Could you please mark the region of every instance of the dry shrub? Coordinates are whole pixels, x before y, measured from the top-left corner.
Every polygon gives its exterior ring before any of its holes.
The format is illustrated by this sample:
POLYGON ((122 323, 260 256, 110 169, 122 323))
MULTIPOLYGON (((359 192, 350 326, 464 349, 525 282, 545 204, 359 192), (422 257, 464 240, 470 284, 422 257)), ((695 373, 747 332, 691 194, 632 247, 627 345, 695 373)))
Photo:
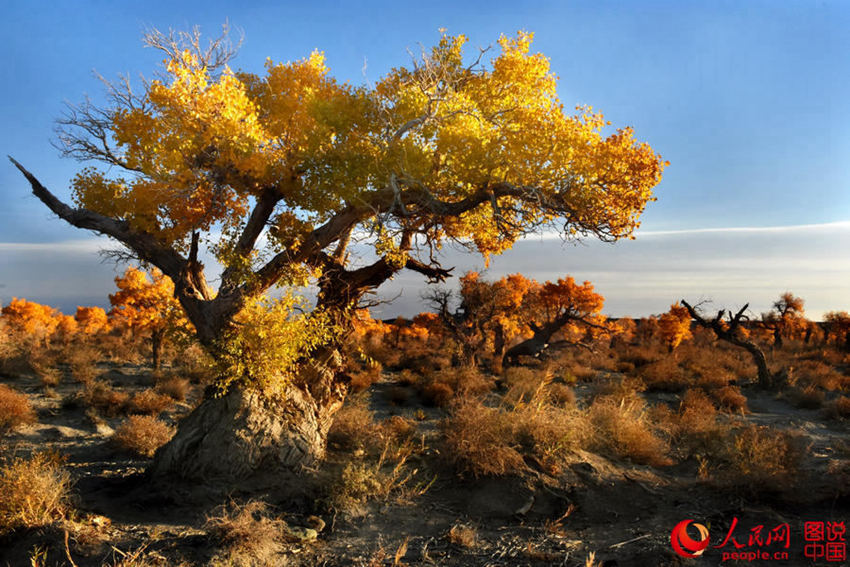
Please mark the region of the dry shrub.
POLYGON ((272 516, 266 504, 262 501, 252 500, 241 506, 233 502, 218 509, 214 515, 208 516, 204 527, 214 541, 218 543, 221 549, 212 562, 213 566, 256 567, 278 564, 277 556, 284 551, 283 541, 285 536, 286 522, 279 518, 272 516))
POLYGON ((457 396, 465 397, 472 396, 477 396, 489 392, 493 389, 493 380, 485 376, 481 371, 474 367, 462 367, 442 370, 433 374, 431 379, 435 382, 446 384, 450 386, 457 396))
POLYGON ((665 466, 672 463, 668 456, 669 448, 666 442, 654 433, 642 401, 635 399, 617 399, 609 397, 600 397, 595 400, 588 410, 588 419, 593 429, 592 446, 629 459, 636 463, 657 466, 665 466))
POLYGON ((36 416, 26 395, 8 386, 0 384, 0 436, 12 431, 18 427, 36 422, 36 416))
POLYGON ((132 413, 152 415, 158 415, 165 411, 173 404, 173 399, 169 396, 155 392, 149 389, 135 393, 129 403, 129 411, 132 413))
POLYGON ((85 384, 83 391, 81 393, 81 399, 86 406, 99 412, 108 417, 113 417, 126 412, 130 396, 128 393, 116 390, 107 382, 100 380, 93 380, 85 384))
POLYGON ((803 388, 792 388, 785 393, 787 399, 796 407, 803 409, 818 409, 823 406, 825 399, 825 395, 823 391, 813 385, 809 385, 803 388))
POLYGON ((383 449, 376 461, 351 461, 344 466, 337 478, 333 478, 328 488, 328 501, 334 507, 355 513, 363 503, 376 498, 387 498, 394 492, 403 500, 423 494, 431 484, 411 483, 418 471, 417 469, 409 470, 407 462, 413 451, 412 445, 407 444, 393 447, 391 441, 386 441, 383 449))
POLYGON ((397 374, 396 380, 399 384, 403 386, 414 386, 419 382, 422 375, 410 369, 405 369, 397 374))
POLYGON ((746 424, 732 430, 729 437, 723 445, 724 449, 718 456, 720 462, 717 471, 717 479, 722 485, 755 493, 779 491, 790 487, 799 476, 801 461, 806 451, 801 435, 765 426, 746 424))
POLYGON ((689 387, 691 381, 685 370, 680 367, 675 358, 669 356, 660 360, 648 364, 641 368, 639 375, 645 384, 648 390, 655 391, 680 392, 689 387))
POLYGON ((190 383, 188 379, 175 376, 166 376, 157 380, 155 388, 159 392, 170 397, 174 400, 180 402, 185 401, 190 388, 190 383))
POLYGON ((645 391, 645 384, 639 379, 626 376, 610 375, 593 384, 592 393, 592 397, 607 397, 619 399, 630 399, 637 398, 639 393, 645 391))
POLYGON ((523 458, 514 445, 514 424, 511 414, 496 408, 487 407, 477 400, 462 400, 453 408, 449 417, 442 422, 443 439, 446 446, 446 457, 461 475, 484 476, 499 476, 516 473, 525 467, 523 458))
POLYGON ((386 441, 393 442, 397 444, 401 444, 413 437, 416 432, 416 425, 412 421, 401 416, 393 416, 381 422, 378 429, 379 436, 386 441))
POLYGON ((69 473, 63 466, 62 458, 53 453, 36 453, 28 459, 16 458, 4 464, 0 470, 0 535, 19 528, 28 528, 46 525, 64 516, 69 510, 71 481, 69 473))
POLYGON ((447 535, 448 541, 453 544, 464 548, 471 549, 476 547, 478 543, 478 535, 475 528, 467 525, 456 524, 452 526, 447 535))
POLYGON ((157 449, 169 441, 175 432, 175 428, 156 418, 151 416, 133 415, 126 419, 115 431, 111 439, 116 446, 140 456, 149 458, 153 456, 157 449))
POLYGON ((789 384, 801 387, 811 386, 818 387, 828 391, 836 391, 844 389, 850 384, 850 379, 846 376, 839 372, 832 366, 818 360, 804 360, 797 366, 789 369, 789 384))
POLYGON ((503 380, 508 389, 504 397, 506 401, 514 405, 529 401, 533 397, 552 381, 552 376, 550 372, 540 370, 516 366, 507 368, 504 374, 503 380))
POLYGON ((665 357, 667 353, 656 346, 644 345, 628 345, 623 350, 619 357, 620 362, 627 362, 633 364, 636 369, 659 360, 665 357))
POLYGON ((100 350, 90 345, 78 345, 68 352, 66 360, 70 367, 71 373, 75 380, 83 384, 87 384, 95 379, 98 375, 97 363, 102 357, 100 350))
POLYGON ((328 433, 328 442, 332 445, 343 450, 363 449, 374 444, 378 434, 373 412, 368 407, 366 399, 361 397, 349 397, 344 405, 336 414, 328 433))
POLYGON ((446 449, 445 456, 461 476, 500 476, 517 473, 525 469, 524 455, 534 458, 542 466, 555 471, 568 454, 582 445, 587 435, 585 421, 577 411, 558 408, 546 402, 546 394, 542 389, 527 402, 515 405, 508 409, 504 407, 492 408, 475 399, 460 400, 453 406, 449 417, 442 422, 441 428, 446 449))
POLYGON ((451 402, 455 395, 454 390, 447 384, 440 382, 429 382, 422 387, 420 394, 426 404, 438 407, 445 407, 451 402))
POLYGON ((575 391, 568 385, 560 383, 552 383, 547 388, 549 399, 553 405, 564 408, 574 406, 576 402, 576 398, 575 391))
POLYGON ((712 431, 716 427, 717 413, 716 407, 709 397, 702 390, 690 389, 684 395, 679 409, 678 432, 680 435, 691 436, 706 433, 712 431))
POLYGON ((840 396, 828 404, 826 411, 827 417, 834 419, 845 419, 850 418, 850 397, 840 396))
POLYGON ((747 411, 747 400, 746 396, 742 394, 740 388, 736 386, 727 385, 722 388, 710 390, 710 394, 719 407, 730 412, 742 413, 747 411))
POLYGON ((199 384, 208 384, 212 383, 216 376, 215 371, 216 366, 209 354, 198 344, 192 344, 181 350, 177 359, 179 362, 177 372, 194 383, 199 384))

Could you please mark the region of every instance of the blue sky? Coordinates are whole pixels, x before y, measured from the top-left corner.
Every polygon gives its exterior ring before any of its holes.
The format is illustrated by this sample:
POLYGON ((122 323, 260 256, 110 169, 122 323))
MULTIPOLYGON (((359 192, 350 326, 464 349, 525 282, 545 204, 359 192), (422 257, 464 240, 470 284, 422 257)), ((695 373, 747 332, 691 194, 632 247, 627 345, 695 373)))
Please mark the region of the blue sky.
MULTIPOLYGON (((850 177, 850 2, 739 1, 729 2, 335 2, 255 2, 246 7, 226 2, 6 2, 1 28, 5 41, 0 108, 4 130, 1 150, 25 164, 58 194, 67 196, 67 183, 80 164, 62 159, 50 144, 53 122, 65 100, 79 102, 86 93, 96 99, 102 94, 94 70, 111 79, 119 73, 152 75, 160 56, 140 44, 143 29, 198 26, 213 35, 226 18, 246 36, 234 66, 258 71, 267 56, 279 61, 303 57, 316 47, 324 51, 335 76, 356 83, 378 79, 389 67, 408 62, 407 50, 436 41, 440 27, 468 35, 472 46, 489 46, 501 35, 523 29, 536 32, 535 48, 546 54, 560 79, 559 92, 565 105, 592 104, 617 126, 630 125, 671 163, 634 243, 564 247, 557 241, 530 240, 515 253, 496 260, 490 269, 493 277, 519 270, 539 278, 554 277, 553 264, 580 279, 591 279, 608 299, 609 311, 620 316, 660 312, 684 294, 736 305, 749 301, 760 310, 787 288, 805 298, 811 315, 830 309, 850 309, 850 225, 850 177), (755 227, 770 228, 766 231, 701 229, 746 229, 755 227), (543 264, 530 266, 526 259, 538 257, 543 264)), ((24 181, 10 165, 0 167, 0 302, 16 295, 53 303, 67 310, 79 303, 104 303, 116 269, 102 264, 88 235, 64 225, 29 195, 24 181), (54 268, 67 264, 64 276, 54 268)), ((406 276, 390 286, 405 287, 403 299, 389 310, 415 311, 421 285, 406 276)), ((482 264, 478 259, 454 255, 459 271, 482 264)))

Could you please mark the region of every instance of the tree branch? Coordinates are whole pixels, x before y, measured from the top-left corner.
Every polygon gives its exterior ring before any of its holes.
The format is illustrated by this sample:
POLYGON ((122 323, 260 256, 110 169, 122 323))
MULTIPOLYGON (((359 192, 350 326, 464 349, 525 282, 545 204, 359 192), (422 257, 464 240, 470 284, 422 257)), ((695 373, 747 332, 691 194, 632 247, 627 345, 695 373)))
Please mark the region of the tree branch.
POLYGON ((53 195, 34 175, 12 157, 8 156, 11 161, 31 184, 33 194, 58 216, 73 226, 94 231, 112 237, 134 251, 140 259, 157 267, 176 282, 186 267, 186 260, 176 251, 160 243, 155 236, 141 230, 133 229, 127 221, 114 219, 85 208, 72 208, 53 195))

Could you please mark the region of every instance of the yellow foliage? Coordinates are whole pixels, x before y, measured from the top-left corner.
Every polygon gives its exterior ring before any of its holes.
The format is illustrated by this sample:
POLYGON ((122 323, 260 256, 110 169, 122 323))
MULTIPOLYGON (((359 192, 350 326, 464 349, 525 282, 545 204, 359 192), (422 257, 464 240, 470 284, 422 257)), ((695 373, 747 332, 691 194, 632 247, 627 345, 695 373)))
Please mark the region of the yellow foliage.
POLYGON ((237 316, 233 328, 220 343, 218 362, 221 379, 218 384, 222 392, 235 381, 269 390, 281 387, 295 374, 299 362, 321 345, 329 344, 340 331, 338 325, 322 309, 315 309, 310 313, 305 312, 306 300, 288 292, 280 298, 261 297, 250 301, 237 316))
POLYGON ((13 298, 11 302, 2 308, 2 317, 12 329, 38 339, 44 339, 53 333, 61 319, 61 314, 50 306, 40 304, 21 298, 13 298))
POLYGON ((670 349, 674 349, 680 345, 683 341, 692 338, 691 327, 691 317, 686 307, 682 306, 679 302, 672 304, 670 310, 659 317, 658 322, 659 329, 662 340, 667 344, 670 349))
POLYGON ((93 335, 108 330, 108 319, 105 310, 99 307, 88 307, 78 306, 76 313, 74 318, 77 324, 78 331, 88 335, 93 335))
POLYGON ((109 314, 111 318, 138 331, 158 331, 173 328, 184 328, 188 326, 179 302, 174 297, 174 286, 171 280, 154 267, 149 274, 138 268, 128 267, 123 276, 114 278, 119 291, 108 296, 113 307, 109 314))
MULTIPOLYGON (((75 203, 128 223, 182 249, 192 233, 220 227, 224 242, 212 243, 218 250, 228 250, 257 196, 272 188, 283 204, 270 221, 269 252, 301 240, 315 226, 350 203, 378 203, 377 195, 392 190, 405 207, 403 228, 426 235, 436 247, 448 238, 470 243, 485 255, 502 252, 526 231, 562 217, 567 236, 595 233, 607 240, 630 236, 666 164, 647 144, 636 141, 630 127, 603 134, 608 122, 589 107, 566 114, 556 92, 557 80, 545 55, 531 51, 533 34, 523 32, 498 39, 499 53, 488 63, 464 61, 465 36, 444 36, 412 66, 395 68, 373 85, 356 87, 334 80, 320 51, 289 63, 266 62, 264 74, 237 73, 226 67, 214 74, 192 50, 171 54, 161 78, 147 83, 136 104, 120 103, 109 111, 108 134, 116 140, 120 163, 132 173, 124 177, 94 168, 83 169, 72 182, 75 203), (521 189, 456 213, 435 214, 434 199, 454 205, 501 182, 521 189)), ((401 231, 374 231, 371 244, 394 266, 402 266, 407 255, 396 240, 401 231)), ((371 204, 358 222, 367 228, 379 210, 371 204)))

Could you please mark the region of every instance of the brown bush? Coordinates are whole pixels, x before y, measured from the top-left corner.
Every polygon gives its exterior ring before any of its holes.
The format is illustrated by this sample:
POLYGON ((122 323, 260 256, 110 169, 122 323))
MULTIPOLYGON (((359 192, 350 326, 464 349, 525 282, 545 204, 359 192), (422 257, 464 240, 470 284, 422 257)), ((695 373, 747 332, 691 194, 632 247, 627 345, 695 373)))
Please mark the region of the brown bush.
POLYGON ((175 376, 167 376, 156 381, 156 391, 168 396, 174 400, 180 402, 185 400, 191 387, 188 379, 175 376))
POLYGON ((266 504, 256 499, 241 505, 232 502, 228 505, 222 506, 212 515, 208 516, 204 527, 209 534, 219 545, 221 549, 212 562, 212 566, 255 567, 279 564, 277 557, 284 549, 283 543, 285 536, 286 522, 279 518, 272 516, 266 504))
POLYGON ((467 525, 455 524, 449 531, 447 535, 448 541, 453 544, 464 548, 471 549, 476 547, 478 543, 478 535, 475 528, 467 525))
POLYGON ((827 417, 834 419, 845 419, 850 418, 850 397, 840 396, 827 405, 826 412, 827 417))
POLYGON ((548 386, 547 391, 550 400, 553 405, 564 408, 574 406, 576 401, 575 391, 570 386, 559 383, 553 383, 548 386))
POLYGON ((108 417, 113 417, 126 412, 130 396, 128 393, 116 390, 107 382, 100 380, 93 380, 85 384, 84 388, 81 394, 81 399, 86 406, 99 412, 108 417))
POLYGON ((377 426, 374 420, 374 415, 368 407, 366 399, 361 397, 350 397, 345 404, 336 414, 328 434, 328 443, 343 450, 362 449, 376 445, 378 435, 377 426))
POLYGON ((593 447, 627 458, 637 463, 655 466, 666 466, 672 463, 668 455, 669 449, 667 443, 653 432, 643 402, 637 399, 619 400, 609 397, 602 397, 596 399, 588 410, 588 419, 593 428, 593 436, 590 442, 593 447))
POLYGON ((645 384, 648 390, 655 391, 676 392, 680 392, 688 388, 692 381, 687 373, 678 364, 676 360, 671 356, 659 360, 648 364, 641 368, 639 375, 645 384))
POLYGON ((825 392, 814 386, 810 385, 803 388, 790 388, 785 394, 788 400, 796 407, 804 409, 818 409, 823 406, 825 399, 825 392))
POLYGON ((135 393, 129 403, 129 411, 132 413, 152 415, 158 415, 168 409, 175 402, 171 397, 148 389, 135 393))
POLYGON ((461 400, 452 410, 450 416, 442 422, 441 427, 446 448, 445 456, 461 475, 484 476, 499 476, 516 473, 526 467, 521 455, 514 446, 514 423, 511 415, 496 408, 490 408, 475 400, 461 400))
POLYGON ((791 487, 800 474, 800 464, 806 450, 802 440, 802 436, 766 426, 746 424, 732 430, 730 438, 723 445, 725 450, 718 455, 720 463, 717 472, 717 479, 722 485, 755 493, 778 491, 791 487))
POLYGON ((52 453, 37 453, 28 459, 16 458, 4 464, 0 470, 0 535, 19 528, 30 528, 46 525, 64 516, 69 510, 71 481, 69 473, 65 469, 59 456, 52 453))
POLYGON ((727 385, 721 388, 711 390, 710 395, 715 401, 719 407, 730 412, 747 412, 747 400, 746 396, 742 394, 740 388, 736 386, 727 385))
POLYGON ((36 422, 36 416, 26 395, 8 386, 0 384, 0 436, 12 431, 21 426, 36 422))
POLYGON ((175 432, 175 428, 151 416, 133 415, 126 419, 115 431, 111 439, 116 446, 140 456, 149 458, 153 456, 157 449, 169 441, 175 432))
POLYGON ((451 402, 455 395, 455 393, 451 386, 442 382, 429 382, 421 389, 420 394, 426 404, 439 407, 445 407, 451 402))
POLYGON ((75 345, 75 348, 69 351, 67 361, 71 369, 71 373, 75 380, 83 384, 87 384, 95 379, 100 374, 96 364, 101 360, 102 356, 101 352, 97 348, 87 345, 75 345))
POLYGON ((804 360, 789 370, 789 383, 804 388, 807 386, 819 387, 828 391, 836 391, 844 389, 850 384, 850 378, 837 371, 834 367, 819 360, 804 360))

